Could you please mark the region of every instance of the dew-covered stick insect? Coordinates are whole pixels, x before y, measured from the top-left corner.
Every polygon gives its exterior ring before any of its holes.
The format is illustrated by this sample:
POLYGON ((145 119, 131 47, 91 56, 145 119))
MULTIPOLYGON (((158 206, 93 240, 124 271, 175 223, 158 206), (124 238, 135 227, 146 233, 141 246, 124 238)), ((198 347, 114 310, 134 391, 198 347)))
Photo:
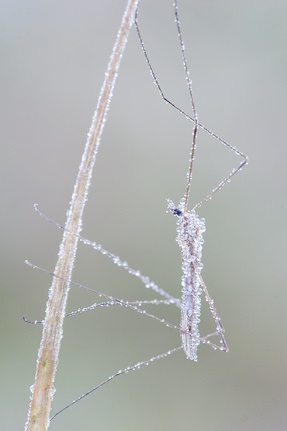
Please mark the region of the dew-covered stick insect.
MULTIPOLYGON (((72 284, 95 293, 104 300, 87 307, 79 309, 67 315, 71 316, 101 307, 119 306, 131 309, 142 315, 156 320, 160 323, 179 332, 181 336, 181 345, 151 358, 120 370, 73 401, 56 413, 51 419, 55 418, 59 414, 116 377, 138 369, 143 366, 168 356, 179 350, 183 349, 187 358, 194 361, 198 361, 198 348, 201 343, 209 345, 214 349, 227 352, 228 348, 221 321, 201 275, 202 266, 202 257, 203 235, 205 231, 205 220, 197 215, 196 210, 209 200, 231 180, 248 162, 248 157, 199 122, 193 95, 191 78, 189 73, 179 17, 177 1, 173 0, 174 12, 182 59, 192 111, 192 115, 188 114, 168 99, 165 95, 160 85, 149 58, 143 40, 138 21, 138 9, 135 18, 135 26, 142 49, 150 72, 160 95, 165 102, 193 123, 190 155, 188 164, 187 183, 184 195, 179 204, 175 205, 172 200, 168 199, 167 212, 172 213, 177 219, 177 241, 181 251, 182 261, 181 299, 174 297, 144 275, 138 270, 133 269, 129 264, 116 255, 104 249, 101 245, 80 236, 79 239, 85 244, 93 248, 109 258, 118 266, 124 269, 130 274, 139 279, 146 288, 152 290, 159 295, 161 299, 137 301, 128 301, 111 296, 74 282, 72 284), (197 136, 199 128, 220 143, 239 156, 242 160, 239 165, 235 168, 203 199, 190 210, 188 208, 196 146, 197 136), (172 304, 179 308, 181 313, 180 326, 176 326, 157 316, 147 311, 142 307, 146 304, 158 305, 163 304, 172 304), (214 332, 203 336, 200 332, 201 298, 203 293, 215 323, 214 332), (214 337, 219 338, 218 342, 214 341, 214 337)), ((63 229, 61 225, 53 222, 36 208, 37 212, 48 221, 63 229)), ((38 267, 27 262, 31 267, 49 272, 38 267)), ((25 319, 28 323, 43 323, 39 321, 31 322, 25 319)))

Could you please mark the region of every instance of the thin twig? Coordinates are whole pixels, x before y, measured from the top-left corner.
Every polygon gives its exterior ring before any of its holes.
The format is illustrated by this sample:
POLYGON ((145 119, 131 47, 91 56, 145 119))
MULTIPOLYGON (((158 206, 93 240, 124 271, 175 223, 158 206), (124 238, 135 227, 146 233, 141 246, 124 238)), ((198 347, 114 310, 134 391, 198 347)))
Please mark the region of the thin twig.
POLYGON ((82 217, 92 175, 93 168, 113 91, 120 63, 131 26, 133 22, 138 0, 129 0, 123 17, 107 70, 95 113, 93 117, 72 197, 62 240, 55 269, 55 273, 46 306, 46 313, 36 367, 35 380, 25 428, 26 431, 46 431, 49 427, 51 407, 54 393, 54 382, 58 361, 61 341, 63 333, 63 324, 72 271, 76 254, 78 240, 82 225, 82 217))

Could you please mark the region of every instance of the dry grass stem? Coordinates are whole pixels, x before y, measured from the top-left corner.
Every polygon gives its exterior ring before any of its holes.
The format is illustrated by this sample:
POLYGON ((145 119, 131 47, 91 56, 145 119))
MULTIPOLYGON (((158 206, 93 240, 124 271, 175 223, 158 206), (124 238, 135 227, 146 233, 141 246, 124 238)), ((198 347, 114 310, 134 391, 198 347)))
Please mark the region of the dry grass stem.
POLYGON ((62 241, 59 252, 55 272, 46 307, 46 313, 36 367, 36 372, 25 431, 43 431, 48 429, 50 420, 50 414, 54 392, 54 381, 59 358, 60 345, 63 334, 63 323, 73 267, 77 249, 78 237, 82 227, 82 216, 87 197, 94 164, 113 91, 120 63, 134 17, 138 0, 128 0, 127 6, 112 53, 96 109, 88 135, 87 141, 80 166, 71 201, 62 241))

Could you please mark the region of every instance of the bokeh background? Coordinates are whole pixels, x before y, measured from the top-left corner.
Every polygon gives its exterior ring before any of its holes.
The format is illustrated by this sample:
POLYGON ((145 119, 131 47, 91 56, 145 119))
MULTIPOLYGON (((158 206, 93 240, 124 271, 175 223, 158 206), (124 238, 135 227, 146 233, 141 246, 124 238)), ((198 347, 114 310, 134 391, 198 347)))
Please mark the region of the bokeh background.
MULTIPOLYGON (((110 430, 156 430, 193 429, 219 431, 236 430, 285 430, 287 425, 286 394, 286 263, 286 111, 287 89, 286 23, 287 5, 285 1, 250 0, 242 2, 181 0, 179 9, 193 83, 196 105, 201 122, 250 156, 250 165, 198 212, 206 219, 203 275, 225 326, 230 353, 224 354, 201 345, 198 364, 187 361, 182 351, 173 356, 113 381, 60 416, 51 425, 51 430, 105 429, 110 430)), ((41 328, 25 324, 21 318, 42 319, 51 278, 24 265, 25 259, 52 271, 54 267, 62 233, 33 212, 33 203, 52 218, 63 224, 97 97, 127 0, 41 2, 12 0, 1 4, 1 212, 1 350, 0 363, 1 385, 1 424, 4 429, 23 430, 29 399, 29 387, 33 382, 41 328)), ((84 217, 84 236, 98 241, 150 277, 175 296, 180 296, 180 253, 175 240, 175 218, 165 214, 167 196, 178 202, 184 191, 192 125, 161 100, 149 74, 136 34, 132 31, 123 59, 99 153, 84 217)), ((180 345, 179 334, 127 309, 104 308, 66 320, 57 380, 54 412, 118 370, 180 345)), ((140 22, 146 46, 162 87, 172 101, 191 113, 182 67, 171 1, 142 0, 140 22)), ((155 298, 139 282, 90 249, 80 245, 73 280, 124 299, 155 298)), ((205 196, 241 160, 200 132, 192 187, 191 206, 205 196)), ((68 310, 91 304, 99 299, 72 286, 68 310)), ((170 306, 152 310, 177 325, 180 313, 170 306)), ((204 307, 202 319, 202 334, 207 333, 213 325, 204 307)))

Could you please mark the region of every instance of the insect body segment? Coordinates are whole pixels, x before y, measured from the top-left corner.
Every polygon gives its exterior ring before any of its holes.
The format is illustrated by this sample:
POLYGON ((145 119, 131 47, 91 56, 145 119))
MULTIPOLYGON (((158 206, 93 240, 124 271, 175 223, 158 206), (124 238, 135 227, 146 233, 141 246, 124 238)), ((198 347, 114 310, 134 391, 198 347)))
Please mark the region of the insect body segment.
POLYGON ((178 217, 177 224, 177 241, 181 250, 182 258, 182 269, 183 273, 181 282, 182 288, 181 311, 181 335, 183 348, 186 354, 187 358, 192 360, 197 361, 197 350, 201 340, 199 328, 201 309, 201 296, 202 290, 200 273, 203 266, 201 261, 202 257, 202 250, 203 240, 202 233, 205 232, 205 220, 201 218, 193 211, 183 211, 185 201, 183 199, 177 208, 172 201, 168 199, 168 206, 167 211, 172 213, 178 217))

